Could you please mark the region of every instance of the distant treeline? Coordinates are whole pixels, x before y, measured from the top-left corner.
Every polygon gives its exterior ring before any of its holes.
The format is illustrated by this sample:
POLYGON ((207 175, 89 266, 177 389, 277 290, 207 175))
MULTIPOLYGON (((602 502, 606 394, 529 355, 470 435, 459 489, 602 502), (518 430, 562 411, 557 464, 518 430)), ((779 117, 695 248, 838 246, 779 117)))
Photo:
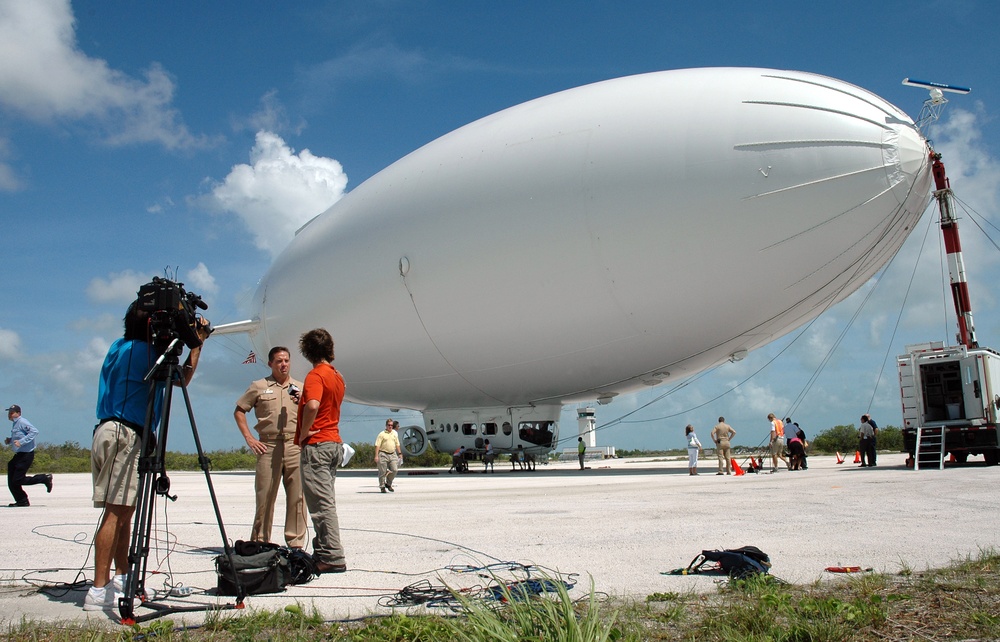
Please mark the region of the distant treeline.
MULTIPOLYGON (((31 472, 62 473, 90 472, 90 447, 85 448, 76 442, 67 442, 61 445, 38 444, 31 472)), ((811 454, 849 453, 857 450, 859 440, 857 427, 851 424, 836 426, 809 439, 811 454)), ((212 471, 251 471, 255 469, 256 456, 245 447, 237 449, 206 453, 212 471)), ((451 465, 451 456, 447 453, 441 453, 430 447, 419 457, 405 458, 404 465, 408 467, 435 467, 451 465)), ((894 426, 887 426, 878 430, 877 446, 880 451, 902 452, 903 444, 901 429, 894 426)), ((197 454, 167 451, 165 465, 168 470, 180 471, 189 470, 200 470, 197 454)), ((375 468, 373 443, 350 443, 356 452, 347 469, 375 468)), ((685 454, 684 449, 658 450, 638 450, 616 449, 619 457, 679 456, 685 454)), ((0 453, 0 474, 6 474, 6 466, 13 454, 11 450, 5 448, 0 453)), ((748 453, 767 444, 756 446, 738 445, 733 448, 738 453, 748 453)), ((706 449, 712 445, 709 440, 706 449)))
MULTIPOLYGON (((89 447, 82 447, 78 442, 67 442, 61 445, 39 444, 35 451, 35 456, 30 473, 40 472, 51 473, 79 473, 91 471, 89 447)), ((204 453, 209 458, 211 471, 251 471, 255 469, 256 456, 245 447, 237 449, 204 453)), ((165 459, 165 469, 174 471, 201 470, 197 454, 167 451, 165 459)), ((448 466, 451 462, 451 454, 442 454, 430 448, 422 456, 404 459, 407 467, 423 467, 448 466)), ((374 445, 369 443, 351 443, 356 452, 347 468, 374 468, 374 445)), ((0 473, 6 474, 7 465, 13 454, 8 448, 0 451, 0 473)))

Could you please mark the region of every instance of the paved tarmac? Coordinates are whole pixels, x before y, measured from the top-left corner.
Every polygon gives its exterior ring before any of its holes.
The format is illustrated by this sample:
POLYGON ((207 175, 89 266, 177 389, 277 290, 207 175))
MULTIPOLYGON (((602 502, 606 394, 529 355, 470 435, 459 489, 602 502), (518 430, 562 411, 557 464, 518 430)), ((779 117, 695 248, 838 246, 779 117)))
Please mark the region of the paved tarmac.
MULTIPOLYGON (((384 602, 406 586, 421 580, 458 587, 482 585, 488 581, 476 572, 458 573, 454 567, 481 567, 502 562, 529 564, 573 577, 578 583, 569 595, 585 596, 592 580, 595 591, 642 600, 653 592, 713 591, 719 577, 661 575, 687 565, 701 550, 755 545, 770 555, 775 576, 797 584, 832 579, 828 566, 859 566, 887 572, 941 566, 1000 546, 998 527, 1000 468, 981 465, 916 472, 904 468, 904 455, 881 455, 876 469, 836 463, 833 457, 811 457, 808 471, 739 476, 715 476, 715 461, 702 461, 698 477, 688 476, 685 459, 623 459, 589 463, 590 470, 578 471, 575 462, 541 465, 536 472, 511 472, 508 464, 496 465, 496 474, 483 474, 477 465, 468 475, 402 469, 393 493, 379 494, 375 471, 341 471, 335 488, 349 572, 324 576, 275 596, 248 596, 247 608, 277 610, 296 603, 331 620, 391 612, 384 602)), ((0 524, 8 543, 0 553, 0 617, 6 623, 22 620, 117 622, 117 614, 82 611, 85 586, 70 590, 51 587, 92 578, 92 538, 99 511, 90 503, 91 485, 88 474, 57 474, 52 495, 30 486, 31 508, 0 508, 0 524)), ((168 605, 211 605, 233 601, 201 592, 217 586, 213 561, 223 544, 202 472, 170 474, 176 502, 158 502, 154 527, 156 545, 148 559, 147 587, 163 589, 167 582, 195 588, 192 596, 159 600, 168 605)), ((248 536, 254 510, 252 473, 213 473, 212 478, 230 542, 248 536)), ((203 612, 170 615, 173 623, 195 625, 205 620, 203 612)), ((280 511, 274 533, 280 538, 280 511)), ((136 615, 153 613, 141 605, 136 615)))

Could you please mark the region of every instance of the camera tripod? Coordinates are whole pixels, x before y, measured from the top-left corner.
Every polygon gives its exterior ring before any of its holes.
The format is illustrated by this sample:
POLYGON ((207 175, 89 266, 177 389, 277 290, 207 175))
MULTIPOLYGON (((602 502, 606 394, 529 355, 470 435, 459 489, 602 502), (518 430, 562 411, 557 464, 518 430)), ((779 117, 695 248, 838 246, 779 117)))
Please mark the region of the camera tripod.
POLYGON ((229 544, 209 470, 209 461, 203 452, 185 380, 181 375, 178 358, 182 349, 179 338, 175 338, 159 358, 145 378, 149 385, 149 392, 144 429, 140 437, 138 494, 128 556, 129 570, 118 605, 123 624, 128 625, 174 613, 243 608, 245 595, 240 579, 236 577, 236 604, 178 606, 159 604, 147 599, 145 580, 150 545, 152 521, 157 494, 174 501, 178 498, 169 494, 170 482, 165 470, 165 457, 173 387, 176 385, 181 388, 197 451, 199 464, 205 476, 223 543, 223 550, 234 568, 234 550, 229 544), (162 395, 162 410, 158 439, 153 437, 156 402, 162 395), (138 617, 134 616, 134 597, 140 596, 141 606, 154 611, 138 617))

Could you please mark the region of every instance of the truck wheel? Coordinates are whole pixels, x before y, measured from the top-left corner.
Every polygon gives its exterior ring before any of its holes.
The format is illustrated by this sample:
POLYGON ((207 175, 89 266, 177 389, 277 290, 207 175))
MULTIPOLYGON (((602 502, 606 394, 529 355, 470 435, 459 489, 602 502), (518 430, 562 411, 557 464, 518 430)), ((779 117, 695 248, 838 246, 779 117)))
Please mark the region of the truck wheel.
POLYGON ((988 450, 983 453, 986 465, 991 466, 998 464, 998 455, 1000 455, 997 450, 988 450))

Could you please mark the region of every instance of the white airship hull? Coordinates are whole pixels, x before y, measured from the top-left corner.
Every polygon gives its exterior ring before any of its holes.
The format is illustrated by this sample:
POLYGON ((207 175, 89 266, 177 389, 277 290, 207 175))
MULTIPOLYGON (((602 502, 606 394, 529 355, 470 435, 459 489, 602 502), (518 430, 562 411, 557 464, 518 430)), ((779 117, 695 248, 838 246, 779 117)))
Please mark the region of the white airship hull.
POLYGON ((415 151, 365 182, 303 228, 260 283, 257 349, 294 342, 304 330, 323 326, 332 332, 350 401, 422 411, 431 418, 446 410, 544 407, 547 418, 564 403, 603 398, 689 375, 770 342, 811 319, 861 286, 898 250, 928 203, 930 186, 926 144, 907 115, 876 96, 847 83, 812 74, 759 69, 723 68, 660 72, 605 81, 540 98, 471 123, 415 151))

